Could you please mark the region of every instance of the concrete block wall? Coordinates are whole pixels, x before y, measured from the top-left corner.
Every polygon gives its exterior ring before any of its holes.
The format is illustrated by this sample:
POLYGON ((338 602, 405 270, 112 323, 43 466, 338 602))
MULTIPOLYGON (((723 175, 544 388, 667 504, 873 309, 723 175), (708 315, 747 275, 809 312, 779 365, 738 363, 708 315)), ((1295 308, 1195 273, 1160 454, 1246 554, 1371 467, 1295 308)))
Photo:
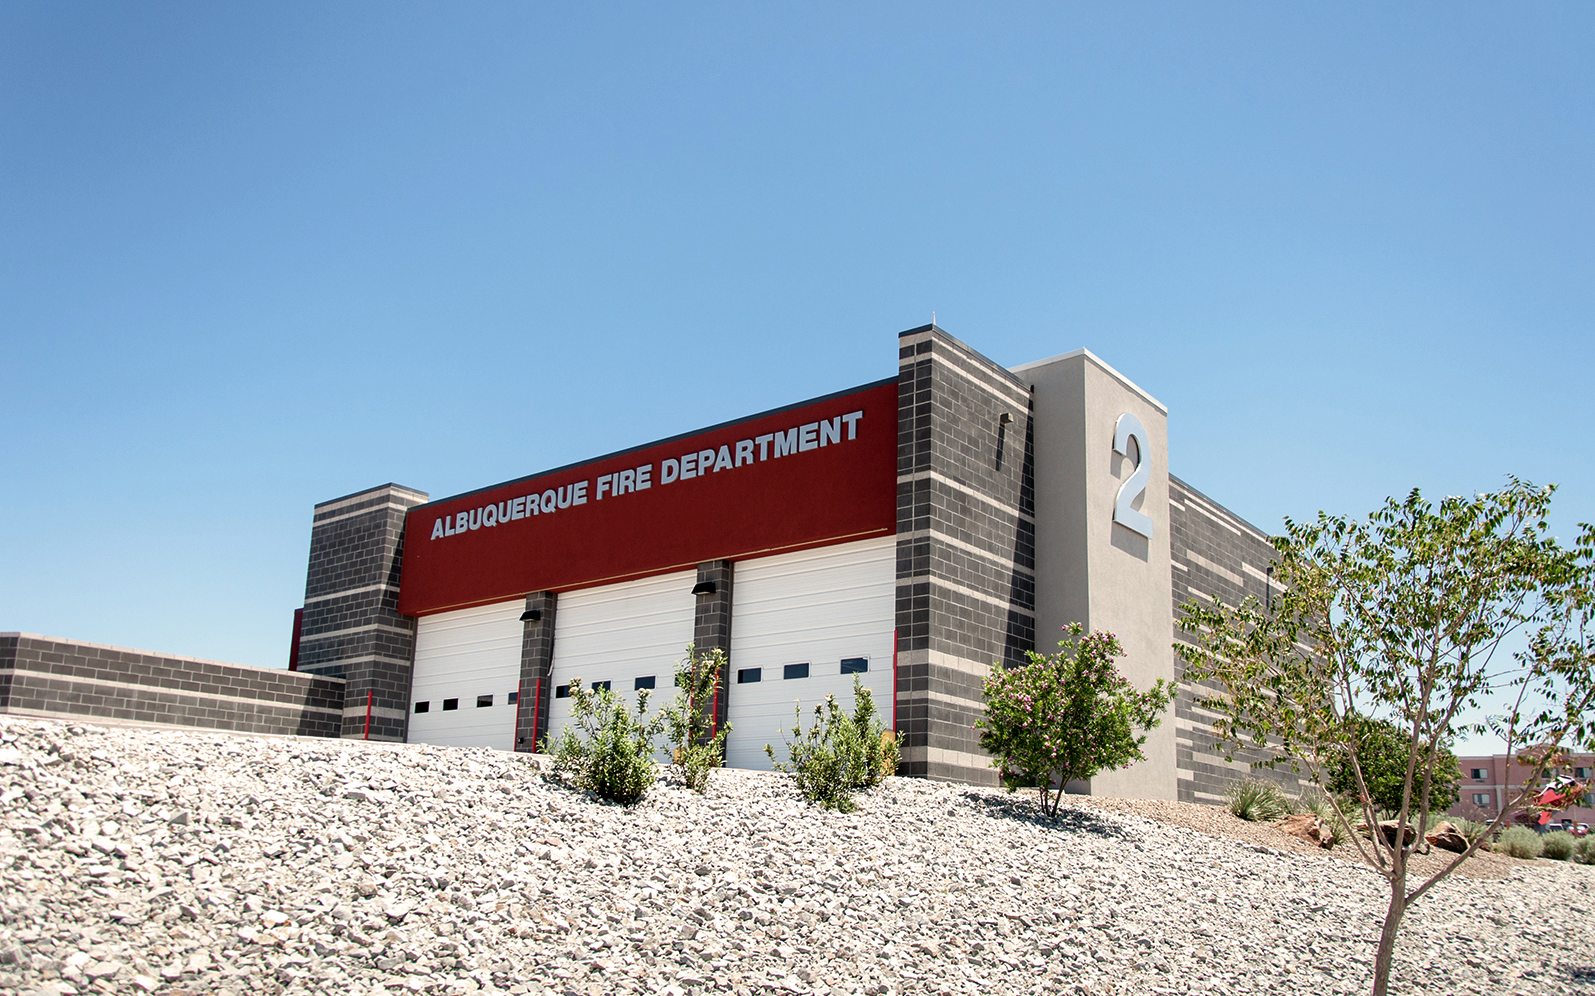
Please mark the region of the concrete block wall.
POLYGON ((345 682, 339 678, 217 662, 58 639, 23 633, 0 634, 0 712, 57 719, 76 718, 171 725, 252 733, 335 737, 341 732, 345 682))
POLYGON ((528 594, 525 598, 523 613, 538 612, 540 617, 536 619, 523 618, 523 634, 518 699, 516 739, 514 749, 518 752, 535 752, 536 744, 547 737, 552 692, 551 675, 557 597, 556 593, 545 591, 528 594))
MULTIPOLYGON (((728 560, 716 560, 699 564, 696 583, 713 583, 715 592, 696 595, 693 644, 696 651, 723 650, 729 656, 731 646, 734 582, 734 564, 728 560)), ((720 692, 714 704, 714 722, 717 729, 727 721, 729 700, 730 663, 720 669, 720 692)), ((659 700, 662 704, 673 694, 672 690, 659 700)))
POLYGON ((971 726, 984 710, 983 679, 992 663, 1018 664, 1035 645, 1035 548, 1033 431, 1029 387, 1018 377, 933 325, 900 334, 897 589, 898 672, 897 701, 905 774, 979 784, 996 784, 996 775, 971 726))
POLYGON ((390 484, 315 505, 299 654, 299 671, 344 678, 347 685, 342 737, 365 737, 369 709, 369 738, 403 742, 406 733, 414 650, 415 621, 396 612, 406 510, 427 500, 427 493, 390 484))
MULTIPOLYGON (((1233 606, 1249 595, 1267 603, 1269 582, 1268 569, 1276 554, 1266 534, 1186 483, 1170 475, 1170 535, 1173 572, 1172 593, 1176 624, 1181 616, 1179 606, 1193 599, 1205 600, 1214 595, 1233 606)), ((1229 762, 1213 731, 1214 714, 1199 707, 1194 699, 1217 688, 1208 684, 1196 684, 1181 678, 1176 708, 1176 754, 1179 801, 1211 804, 1222 803, 1229 787, 1248 776, 1273 781, 1293 795, 1303 790, 1302 780, 1282 766, 1274 770, 1250 767, 1261 756, 1253 752, 1237 752, 1229 762)), ((1175 640, 1184 640, 1176 625, 1175 640)))

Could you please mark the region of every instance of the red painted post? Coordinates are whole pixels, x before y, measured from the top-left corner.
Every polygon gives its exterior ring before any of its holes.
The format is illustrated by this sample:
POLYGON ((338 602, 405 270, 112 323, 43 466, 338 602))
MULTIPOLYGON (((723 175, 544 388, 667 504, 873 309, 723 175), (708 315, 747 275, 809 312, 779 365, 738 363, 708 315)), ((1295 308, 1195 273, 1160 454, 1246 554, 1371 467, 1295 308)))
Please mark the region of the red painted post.
POLYGON ((537 748, 538 722, 540 715, 541 695, 542 679, 538 677, 536 687, 536 696, 534 704, 531 753, 537 753, 537 748))
POLYGON ((517 708, 515 714, 512 748, 512 752, 518 751, 519 747, 519 716, 522 709, 524 694, 524 681, 517 685, 516 700, 516 704, 517 708))
POLYGON ((898 690, 897 686, 898 674, 898 632, 894 628, 893 641, 893 692, 892 715, 892 729, 895 737, 898 732, 898 690))
POLYGON ((368 700, 365 724, 364 739, 369 741, 369 735, 372 713, 372 704, 374 696, 374 690, 368 690, 368 700))

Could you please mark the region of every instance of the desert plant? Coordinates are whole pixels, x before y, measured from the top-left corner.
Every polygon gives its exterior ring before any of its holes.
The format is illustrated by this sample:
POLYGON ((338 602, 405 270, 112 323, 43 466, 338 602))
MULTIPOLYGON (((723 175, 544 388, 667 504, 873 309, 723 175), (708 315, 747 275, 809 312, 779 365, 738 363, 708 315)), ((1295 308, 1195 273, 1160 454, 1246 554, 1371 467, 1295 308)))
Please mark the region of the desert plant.
POLYGON ((1337 808, 1336 802, 1329 796, 1319 791, 1310 791, 1303 794, 1298 803, 1302 811, 1310 813, 1317 817, 1322 825, 1329 829, 1330 837, 1328 845, 1331 849, 1345 841, 1350 830, 1341 814, 1347 809, 1343 804, 1337 808))
POLYGON ((1276 784, 1256 779, 1246 779, 1231 786, 1226 795, 1226 807, 1235 815, 1247 821, 1270 822, 1291 814, 1294 808, 1285 793, 1276 784))
POLYGON ((1176 692, 1173 685, 1160 678, 1146 692, 1138 692, 1118 672, 1114 662, 1125 653, 1112 633, 1096 632, 1083 636, 1080 624, 1072 624, 1066 631, 1070 639, 1059 642, 1060 653, 1044 655, 1028 651, 1029 664, 1011 668, 993 664, 985 681, 986 712, 976 724, 981 746, 991 757, 1005 786, 1011 791, 1025 784, 1039 787, 1043 813, 1055 817, 1067 783, 1145 759, 1140 749, 1176 692))
POLYGON ((1489 824, 1479 821, 1463 819, 1457 824, 1459 831, 1471 845, 1489 832, 1489 824))
POLYGON ((1542 856, 1548 859, 1560 861, 1565 861, 1572 857, 1578 839, 1565 830, 1555 830, 1541 835, 1542 856))
POLYGON ((814 722, 806 731, 802 728, 802 706, 796 707, 792 739, 787 742, 789 762, 776 762, 773 747, 767 744, 765 750, 776 770, 791 774, 800 792, 810 802, 845 812, 856 808, 851 795, 855 790, 879 784, 885 776, 896 771, 901 755, 894 735, 878 720, 871 692, 854 677, 854 712, 849 716, 831 695, 813 708, 814 722))
POLYGON ((729 723, 715 730, 714 714, 721 681, 727 665, 727 655, 721 648, 701 653, 689 644, 686 658, 678 663, 675 679, 677 690, 676 699, 662 713, 671 756, 673 774, 685 785, 696 792, 702 793, 706 790, 711 771, 722 764, 725 742, 731 728, 729 723))
POLYGON ((1541 835, 1528 827, 1514 826, 1506 829, 1501 832, 1494 843, 1494 850, 1521 859, 1534 859, 1541 855, 1543 848, 1543 841, 1541 835))
POLYGON ((1584 865, 1595 865, 1595 837, 1585 837, 1578 840, 1571 860, 1584 865))
POLYGON ((551 751, 545 738, 544 750, 554 755, 554 775, 566 782, 627 806, 639 802, 656 778, 653 740, 661 732, 663 717, 647 718, 647 690, 639 690, 635 713, 606 686, 592 691, 583 687, 579 677, 570 683, 571 719, 551 751))
POLYGON ((1321 512, 1313 522, 1286 521, 1285 535, 1275 538, 1274 586, 1266 601, 1249 596, 1232 605, 1215 596, 1181 606, 1179 653, 1188 665, 1181 677, 1197 690, 1196 706, 1214 712, 1213 730, 1229 756, 1242 749, 1309 771, 1318 784, 1328 784, 1327 768, 1348 766, 1363 822, 1375 825, 1380 804, 1363 761, 1365 719, 1378 716, 1396 723, 1404 737, 1395 822, 1407 832, 1351 836, 1359 853, 1385 877, 1390 895, 1373 964, 1373 996, 1388 994, 1394 949, 1404 913, 1472 853, 1457 854, 1409 888, 1409 856, 1422 842, 1437 799, 1449 792, 1441 751, 1461 735, 1495 734, 1526 768, 1524 788, 1504 801, 1498 816, 1578 806, 1588 786, 1543 795, 1539 780, 1567 752, 1595 744, 1595 526, 1581 525, 1575 543, 1565 546, 1552 535, 1548 518, 1552 491, 1513 479, 1500 492, 1427 501, 1417 489, 1360 520, 1321 512), (1515 748, 1527 744, 1561 746, 1526 757, 1515 748))
POLYGON ((1325 794, 1317 791, 1311 791, 1303 794, 1296 802, 1298 809, 1302 812, 1317 816, 1321 819, 1327 819, 1334 809, 1333 805, 1325 794))

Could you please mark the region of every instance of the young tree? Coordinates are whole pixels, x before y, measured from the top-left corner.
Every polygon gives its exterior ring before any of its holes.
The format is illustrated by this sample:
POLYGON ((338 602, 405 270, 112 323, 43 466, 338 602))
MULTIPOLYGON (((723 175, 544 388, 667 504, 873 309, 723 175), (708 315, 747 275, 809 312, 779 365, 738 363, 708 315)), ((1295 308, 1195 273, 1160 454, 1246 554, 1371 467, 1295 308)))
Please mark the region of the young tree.
MULTIPOLYGON (((1350 834, 1366 861, 1387 877, 1390 895, 1375 963, 1374 994, 1387 993, 1396 936, 1405 910, 1473 853, 1482 839, 1409 892, 1407 875, 1410 852, 1423 840, 1442 777, 1440 748, 1460 733, 1497 732, 1514 748, 1529 743, 1527 779, 1506 810, 1538 809, 1540 776, 1559 755, 1552 747, 1591 744, 1595 683, 1592 673, 1592 560, 1595 531, 1585 524, 1575 545, 1564 547, 1548 533, 1547 517, 1552 490, 1513 480, 1501 492, 1429 502, 1415 489, 1403 502, 1392 499, 1362 522, 1320 513, 1315 523, 1286 522, 1286 535, 1276 538, 1275 578, 1284 588, 1268 608, 1249 597, 1239 605, 1187 602, 1179 625, 1191 642, 1175 645, 1188 663, 1186 679, 1213 683, 1221 690, 1200 703, 1219 714, 1215 731, 1231 750, 1251 748, 1297 769, 1304 765, 1321 785, 1330 767, 1349 767, 1364 822, 1376 829, 1379 795, 1359 732, 1369 717, 1386 718, 1400 726, 1405 747, 1395 824, 1388 833, 1350 834), (1502 650, 1513 639, 1524 640, 1523 650, 1502 650)), ((1335 815, 1348 830, 1352 823, 1336 802, 1335 815)))
POLYGON ((1048 655, 1029 652, 1029 664, 1011 668, 993 665, 985 681, 986 713, 976 724, 982 748, 988 752, 1010 792, 1022 784, 1039 786, 1042 810, 1051 818, 1057 813, 1067 783, 1144 759, 1145 732, 1159 725, 1161 713, 1174 698, 1175 687, 1161 678, 1146 692, 1137 692, 1118 672, 1113 662, 1125 654, 1113 633, 1094 632, 1082 637, 1083 629, 1077 622, 1066 629, 1070 639, 1059 642, 1060 652, 1048 655))
POLYGON ((727 663, 727 655, 722 648, 701 653, 689 644, 686 658, 678 663, 675 678, 677 693, 675 700, 663 712, 664 726, 671 755, 673 772, 686 786, 699 793, 706 791, 710 773, 723 762, 725 741, 731 729, 730 723, 715 730, 714 713, 722 675, 727 663))

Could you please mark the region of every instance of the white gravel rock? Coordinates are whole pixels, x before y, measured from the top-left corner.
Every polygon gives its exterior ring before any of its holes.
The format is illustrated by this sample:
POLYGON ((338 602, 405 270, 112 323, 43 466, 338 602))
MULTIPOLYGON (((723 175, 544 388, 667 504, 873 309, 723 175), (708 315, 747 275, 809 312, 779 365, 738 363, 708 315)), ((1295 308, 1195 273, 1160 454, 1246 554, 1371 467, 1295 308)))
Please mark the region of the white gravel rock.
MULTIPOLYGON (((1365 993, 1384 902, 1381 878, 1352 864, 1213 838, 1143 819, 1068 807, 1055 824, 1039 819, 1025 796, 894 778, 846 815, 805 806, 784 776, 721 770, 703 797, 662 781, 636 809, 613 806, 545 780, 534 758, 485 750, 80 726, 0 718, 0 993, 77 993, 634 994, 1165 993, 1365 993)), ((1542 862, 1500 882, 1456 880, 1441 884, 1407 916, 1398 950, 1394 991, 1467 994, 1570 992, 1595 980, 1590 924, 1595 923, 1595 868, 1542 862)))

